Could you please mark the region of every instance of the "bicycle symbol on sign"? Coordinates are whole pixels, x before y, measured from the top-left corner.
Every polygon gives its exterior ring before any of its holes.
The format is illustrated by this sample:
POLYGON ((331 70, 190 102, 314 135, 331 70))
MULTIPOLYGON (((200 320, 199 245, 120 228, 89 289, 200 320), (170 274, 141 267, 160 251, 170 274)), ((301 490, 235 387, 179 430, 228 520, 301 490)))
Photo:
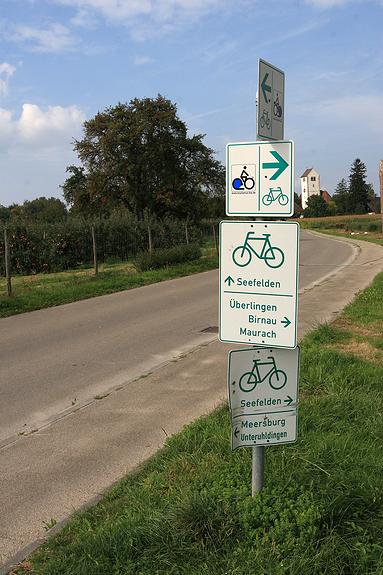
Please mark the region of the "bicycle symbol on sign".
POLYGON ((269 114, 267 110, 263 109, 262 116, 261 114, 260 120, 260 124, 261 128, 264 128, 265 124, 269 130, 270 129, 271 123, 269 116, 269 114))
POLYGON ((276 201, 278 201, 281 206, 286 206, 289 200, 287 195, 283 194, 282 190, 280 186, 279 186, 275 188, 270 188, 268 193, 262 197, 262 202, 267 206, 276 201))
POLYGON ((282 108, 279 102, 279 95, 277 92, 277 96, 275 102, 274 100, 273 112, 275 117, 277 118, 281 118, 282 116, 282 108))
POLYGON ((235 178, 232 182, 232 187, 236 190, 245 190, 243 189, 249 190, 253 189, 255 186, 255 182, 254 178, 250 177, 247 171, 246 170, 246 166, 244 166, 239 178, 235 178))
POLYGON ((245 373, 240 377, 239 384, 240 389, 244 392, 250 392, 254 390, 259 383, 263 383, 268 377, 268 382, 271 388, 275 390, 279 390, 283 388, 287 381, 287 375, 282 369, 278 369, 274 357, 270 356, 267 361, 262 362, 261 359, 254 359, 251 371, 245 373), (261 375, 260 366, 270 366, 270 368, 263 376, 261 375))
POLYGON ((235 264, 240 267, 245 267, 251 263, 253 255, 259 259, 265 261, 266 265, 272 268, 280 268, 284 262, 285 257, 283 251, 279 248, 271 245, 270 239, 271 233, 266 233, 262 234, 262 237, 256 237, 254 232, 251 231, 246 234, 245 240, 243 244, 235 248, 232 254, 232 258, 235 264), (262 242, 262 246, 259 254, 249 242, 262 242))

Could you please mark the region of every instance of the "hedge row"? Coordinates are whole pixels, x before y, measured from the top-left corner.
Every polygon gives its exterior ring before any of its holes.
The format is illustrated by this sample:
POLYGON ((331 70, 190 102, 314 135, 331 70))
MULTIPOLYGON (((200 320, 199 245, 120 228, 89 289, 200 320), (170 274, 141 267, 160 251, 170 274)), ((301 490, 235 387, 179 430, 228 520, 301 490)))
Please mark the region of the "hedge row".
MULTIPOLYGON (((75 220, 69 220, 60 224, 44 224, 36 225, 14 224, 8 227, 8 237, 10 248, 12 274, 29 274, 61 271, 91 264, 93 260, 91 223, 75 220)), ((98 258, 100 262, 111 261, 125 261, 148 249, 149 245, 149 237, 148 222, 129 214, 122 217, 114 217, 94 223, 98 258)), ((152 248, 167 248, 186 243, 185 222, 168 218, 161 220, 150 220, 150 231, 152 248)), ((188 241, 192 243, 200 243, 203 233, 203 228, 189 224, 187 229, 188 241)), ((0 274, 5 275, 4 240, 3 230, 0 226, 0 274)))
POLYGON ((138 270, 143 271, 162 268, 172 264, 182 263, 195 260, 200 258, 202 254, 201 248, 196 244, 183 245, 182 244, 169 248, 155 249, 152 253, 146 252, 142 252, 138 254, 135 260, 135 266, 138 270))

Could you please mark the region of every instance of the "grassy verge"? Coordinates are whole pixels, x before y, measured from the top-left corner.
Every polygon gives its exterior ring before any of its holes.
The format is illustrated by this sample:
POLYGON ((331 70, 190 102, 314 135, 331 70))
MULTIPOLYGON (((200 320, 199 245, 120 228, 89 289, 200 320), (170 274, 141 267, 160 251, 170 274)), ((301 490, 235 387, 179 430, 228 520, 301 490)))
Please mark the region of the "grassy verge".
POLYGON ((299 223, 303 229, 312 229, 320 232, 337 236, 355 239, 360 239, 383 245, 383 237, 381 220, 381 216, 377 214, 370 215, 345 216, 334 216, 322 218, 299 219, 299 223))
POLYGON ((200 419, 169 440, 165 448, 138 472, 127 477, 94 508, 78 516, 15 572, 42 575, 352 575, 383 574, 383 361, 383 274, 379 274, 371 287, 361 293, 334 324, 322 326, 305 338, 302 344, 299 441, 290 446, 268 447, 266 455, 265 489, 253 499, 250 494, 251 452, 247 448, 230 453, 230 426, 227 408, 223 407, 209 416, 200 419))
POLYGON ((39 274, 32 276, 15 276, 12 281, 13 287, 13 294, 10 298, 6 296, 6 287, 4 278, 0 278, 0 317, 5 317, 25 312, 63 304, 129 289, 209 270, 218 267, 218 259, 213 248, 206 248, 201 259, 191 262, 180 264, 157 270, 141 272, 137 272, 132 263, 102 265, 99 274, 95 276, 92 269, 46 274, 39 274))

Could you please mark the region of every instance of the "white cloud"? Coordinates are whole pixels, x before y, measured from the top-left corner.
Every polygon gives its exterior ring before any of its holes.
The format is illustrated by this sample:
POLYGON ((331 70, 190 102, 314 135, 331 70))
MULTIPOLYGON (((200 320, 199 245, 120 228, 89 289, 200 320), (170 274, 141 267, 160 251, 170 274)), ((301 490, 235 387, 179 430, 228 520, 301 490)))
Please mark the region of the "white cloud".
POLYGON ((338 6, 344 5, 352 2, 355 0, 306 0, 306 3, 309 4, 319 7, 324 8, 338 6))
POLYGON ((0 151, 6 151, 13 147, 33 150, 34 152, 47 148, 71 148, 71 144, 72 138, 80 134, 82 125, 85 119, 83 112, 76 106, 63 107, 59 106, 49 107, 45 110, 34 104, 25 103, 22 108, 21 114, 18 118, 14 118, 14 114, 10 110, 0 109, 0 151))
POLYGON ((323 100, 313 103, 301 105, 300 111, 308 115, 312 118, 317 119, 323 127, 329 124, 333 130, 344 130, 345 135, 353 130, 361 134, 361 138, 366 138, 370 134, 377 134, 383 137, 383 96, 373 95, 353 95, 351 96, 344 96, 337 98, 323 100))
POLYGON ((226 4, 235 4, 233 0, 50 0, 54 3, 73 7, 78 10, 78 18, 82 19, 82 15, 87 12, 89 19, 92 13, 100 15, 110 21, 116 23, 123 23, 129 26, 133 37, 140 40, 154 33, 162 33, 177 29, 182 23, 193 21, 209 13, 215 9, 223 10, 226 4))
POLYGON ((133 62, 135 66, 141 66, 149 64, 153 62, 154 61, 151 57, 147 56, 136 56, 133 62))
POLYGON ((8 90, 9 80, 14 73, 16 69, 15 67, 6 62, 2 62, 4 63, 0 63, 0 96, 5 96, 8 92, 8 90))
POLYGON ((73 49, 77 43, 76 39, 72 35, 67 27, 57 23, 52 23, 49 27, 43 28, 39 28, 21 25, 16 27, 11 35, 11 39, 16 42, 21 42, 27 44, 33 52, 47 53, 69 51, 73 49))

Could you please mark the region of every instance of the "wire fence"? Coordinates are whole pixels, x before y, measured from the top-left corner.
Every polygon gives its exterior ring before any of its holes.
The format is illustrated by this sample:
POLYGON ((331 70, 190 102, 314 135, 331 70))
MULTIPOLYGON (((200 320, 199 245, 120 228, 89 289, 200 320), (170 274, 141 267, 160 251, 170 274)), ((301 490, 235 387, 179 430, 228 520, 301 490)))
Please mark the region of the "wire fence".
POLYGON ((113 217, 95 222, 88 222, 74 219, 55 224, 31 224, 15 223, 5 226, 0 224, 0 275, 6 275, 6 262, 13 274, 29 275, 44 272, 56 272, 91 265, 95 263, 115 263, 133 258, 140 252, 151 251, 157 248, 168 248, 182 244, 196 243, 200 245, 209 239, 217 242, 218 227, 216 222, 208 221, 194 223, 168 218, 160 219, 141 220, 131 215, 120 217, 113 217))

